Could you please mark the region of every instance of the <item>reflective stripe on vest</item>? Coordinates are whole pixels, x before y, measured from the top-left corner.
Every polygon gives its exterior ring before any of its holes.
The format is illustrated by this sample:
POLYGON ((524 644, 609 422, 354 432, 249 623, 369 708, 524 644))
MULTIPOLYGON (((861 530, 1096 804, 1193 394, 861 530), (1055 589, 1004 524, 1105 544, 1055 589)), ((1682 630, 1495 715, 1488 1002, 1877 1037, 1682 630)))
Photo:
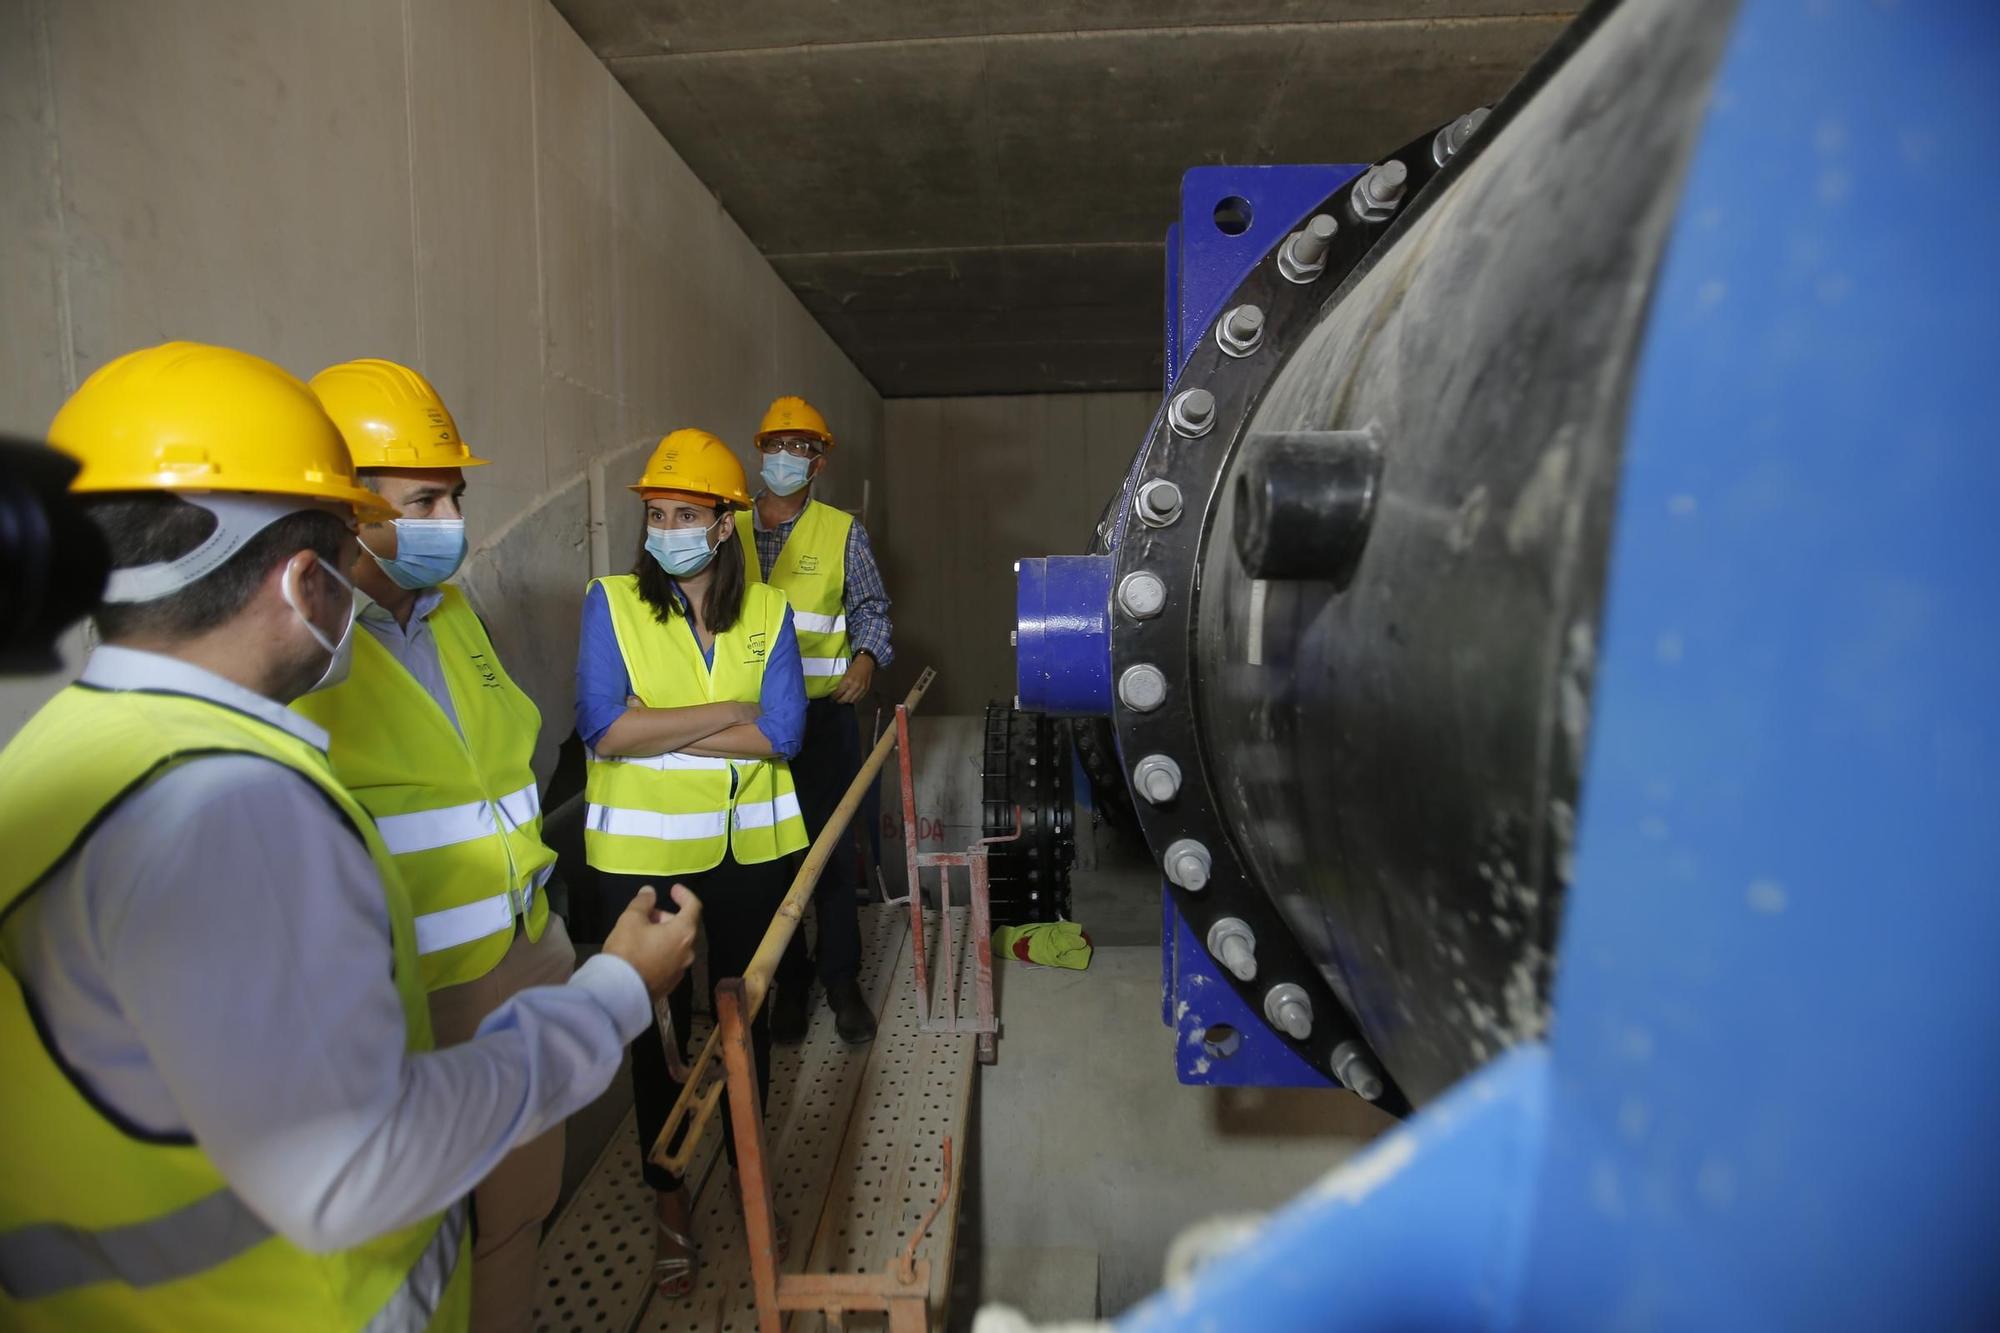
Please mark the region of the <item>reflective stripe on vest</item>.
POLYGON ((515 917, 521 917, 529 939, 538 939, 547 921, 547 899, 536 892, 556 858, 541 838, 539 794, 530 764, 540 724, 538 709, 503 670, 479 620, 458 589, 446 585, 427 620, 458 725, 408 670, 366 630, 356 629, 351 676, 339 686, 306 696, 293 707, 328 729, 333 771, 372 815, 398 863, 416 909, 425 985, 430 991, 476 979, 497 964, 512 940, 515 917))
POLYGON ((414 922, 418 955, 430 955, 481 939, 498 931, 511 931, 516 916, 530 915, 537 904, 539 892, 553 873, 555 867, 552 862, 536 871, 532 882, 519 892, 506 892, 467 904, 417 915, 414 922))
POLYGON ((399 1288, 364 1328, 364 1333, 424 1333, 431 1328, 462 1259, 470 1259, 465 1252, 469 1217, 469 1203, 462 1201, 445 1212, 436 1231, 399 1288))
MULTIPOLYGON (((763 863, 804 847, 807 841, 788 764, 781 759, 739 760, 674 752, 653 756, 604 756, 592 752, 587 761, 585 855, 592 868, 611 873, 650 874, 696 873, 716 866, 728 853, 744 864, 763 863)), ((655 708, 680 708, 725 701, 755 702, 761 697, 766 653, 783 624, 787 604, 781 593, 765 584, 748 584, 738 622, 715 637, 711 657, 706 662, 687 622, 677 615, 662 623, 639 595, 636 577, 625 575, 596 581, 606 600, 631 692, 655 708)))
MULTIPOLYGON (((258 1220, 198 1143, 144 1140, 109 1118, 78 1071, 58 1060, 9 960, 0 952, 0 1047, 9 1053, 0 1084, 0 1304, 0 1327, 31 1329, 158 1327, 216 1330, 220 1333, 281 1328, 342 1333, 368 1328, 401 1333, 464 1327, 471 1285, 463 1216, 436 1215, 329 1253, 308 1253, 258 1220)), ((50 869, 78 853, 107 812, 171 767, 215 755, 252 755, 313 784, 364 844, 380 883, 389 938, 391 969, 411 1051, 429 1050, 432 1040, 409 904, 395 863, 365 811, 332 775, 324 755, 295 735, 243 713, 190 696, 72 686, 56 695, 0 753, 0 914, 48 882, 50 869)))
POLYGON ((801 610, 795 607, 794 612, 795 629, 817 633, 830 634, 844 634, 847 627, 845 614, 828 615, 801 610))
POLYGON ((484 800, 404 814, 377 816, 376 824, 391 852, 399 856, 494 836, 497 831, 526 826, 540 816, 538 791, 533 783, 494 802, 484 800))
POLYGON ((218 1266, 270 1238, 272 1231, 233 1191, 225 1188, 163 1216, 118 1227, 90 1231, 60 1224, 39 1224, 0 1234, 0 1289, 16 1300, 34 1300, 93 1283, 121 1281, 135 1287, 147 1287, 185 1278, 218 1266))
POLYGON ((717 756, 702 756, 676 752, 668 752, 653 756, 616 756, 600 757, 593 751, 587 751, 588 761, 622 764, 659 771, 704 769, 711 770, 727 769, 731 763, 728 759, 717 756))
MULTIPOLYGON (((33 1301, 94 1284, 115 1282, 142 1289, 188 1278, 219 1266, 270 1239, 274 1233, 232 1190, 224 1189, 181 1209, 149 1221, 92 1232, 55 1224, 32 1226, 0 1235, 0 1289, 15 1301, 33 1301)), ((460 1260, 469 1209, 463 1201, 445 1213, 398 1289, 364 1327, 372 1333, 421 1333, 428 1329, 460 1260)))
POLYGON ((854 520, 842 510, 810 500, 798 516, 774 562, 768 579, 764 577, 751 522, 738 522, 737 527, 744 551, 746 575, 751 582, 765 581, 783 591, 791 604, 809 699, 830 696, 851 663, 844 604, 846 551, 854 520))
MULTIPOLYGON (((851 663, 848 657, 802 657, 802 674, 810 680, 814 678, 838 677, 843 676, 851 663)), ((808 693, 812 693, 809 686, 808 693)))

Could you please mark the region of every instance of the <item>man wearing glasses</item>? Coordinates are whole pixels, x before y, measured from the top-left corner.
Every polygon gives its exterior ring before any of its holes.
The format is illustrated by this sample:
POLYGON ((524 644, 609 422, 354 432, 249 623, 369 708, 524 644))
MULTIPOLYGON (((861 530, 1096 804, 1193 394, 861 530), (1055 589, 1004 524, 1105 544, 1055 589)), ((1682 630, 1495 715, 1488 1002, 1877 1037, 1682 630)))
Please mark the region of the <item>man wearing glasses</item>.
MULTIPOLYGON (((808 836, 816 837, 859 769, 859 736, 853 705, 869 692, 875 672, 892 662, 890 604, 863 525, 848 513, 811 499, 812 484, 825 468, 835 442, 822 415, 801 397, 786 396, 772 403, 755 438, 764 488, 755 499, 753 524, 739 524, 748 577, 783 589, 792 605, 808 700, 804 739, 791 768, 808 836)), ((832 856, 815 890, 818 971, 841 1039, 855 1045, 871 1041, 877 1024, 858 987, 860 939, 851 856, 832 856)), ((799 1041, 807 1028, 813 967, 801 936, 795 935, 780 966, 771 1029, 776 1041, 799 1041)))

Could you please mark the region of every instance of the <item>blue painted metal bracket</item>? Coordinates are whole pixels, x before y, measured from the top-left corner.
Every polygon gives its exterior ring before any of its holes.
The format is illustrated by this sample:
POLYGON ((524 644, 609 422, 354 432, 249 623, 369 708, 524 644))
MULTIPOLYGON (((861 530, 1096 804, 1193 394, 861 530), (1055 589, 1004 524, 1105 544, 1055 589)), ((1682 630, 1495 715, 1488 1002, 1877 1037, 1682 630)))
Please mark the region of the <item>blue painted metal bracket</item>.
POLYGON ((1110 595, 1114 561, 1110 556, 1053 556, 1017 560, 1016 688, 1019 708, 1062 716, 1102 716, 1112 709, 1110 595))
POLYGON ((1219 313, 1221 303, 1280 240, 1301 225, 1324 198, 1367 168, 1357 164, 1311 164, 1303 165, 1197 167, 1187 170, 1182 177, 1180 219, 1167 233, 1168 341, 1165 360, 1169 385, 1176 378, 1190 348, 1219 313), (1247 226, 1237 234, 1222 230, 1217 213, 1230 201, 1242 201, 1231 216, 1247 213, 1247 226))
POLYGON ((1163 1021, 1176 1032, 1175 1069, 1180 1084, 1199 1086, 1326 1087, 1329 1082, 1294 1052, 1216 971, 1211 955, 1176 908, 1172 895, 1163 884, 1163 1021))
MULTIPOLYGON (((1186 354, 1214 320, 1223 301, 1282 238, 1302 224, 1325 197, 1366 169, 1350 164, 1192 168, 1182 178, 1180 218, 1167 231, 1166 369, 1169 386, 1178 375, 1186 354), (1218 226, 1218 209, 1248 224, 1234 235, 1218 226)), ((1237 995, 1206 948, 1179 915, 1170 890, 1162 884, 1162 1021, 1176 1032, 1175 1062, 1178 1081, 1189 1085, 1326 1087, 1329 1081, 1309 1066, 1237 995), (1224 1053, 1205 1037, 1215 1027, 1231 1029, 1237 1038, 1224 1053)))

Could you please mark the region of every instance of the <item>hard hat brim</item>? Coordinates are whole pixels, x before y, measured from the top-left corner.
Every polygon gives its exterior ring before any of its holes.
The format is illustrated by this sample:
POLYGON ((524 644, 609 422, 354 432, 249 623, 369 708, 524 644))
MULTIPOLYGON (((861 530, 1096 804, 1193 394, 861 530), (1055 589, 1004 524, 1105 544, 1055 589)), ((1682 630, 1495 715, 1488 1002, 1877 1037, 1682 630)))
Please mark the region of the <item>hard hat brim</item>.
POLYGON ((674 498, 705 499, 728 505, 739 511, 748 510, 753 502, 746 496, 721 495, 712 492, 692 490, 684 487, 671 487, 643 481, 628 486, 628 490, 645 496, 648 492, 674 498))
POLYGON ((817 440, 830 450, 837 447, 836 442, 830 434, 803 427, 786 427, 758 432, 753 438, 753 443, 760 445, 767 438, 779 435, 801 435, 808 436, 817 440))
POLYGON ((399 511, 379 495, 363 487, 342 485, 337 483, 307 484, 279 489, 266 486, 236 486, 208 477, 201 478, 200 484, 185 484, 169 476, 156 476, 143 479, 121 478, 113 485, 90 478, 87 471, 69 488, 73 494, 84 495, 141 492, 172 494, 187 492, 227 492, 241 494, 260 494, 349 504, 358 523, 386 522, 400 516, 399 511))

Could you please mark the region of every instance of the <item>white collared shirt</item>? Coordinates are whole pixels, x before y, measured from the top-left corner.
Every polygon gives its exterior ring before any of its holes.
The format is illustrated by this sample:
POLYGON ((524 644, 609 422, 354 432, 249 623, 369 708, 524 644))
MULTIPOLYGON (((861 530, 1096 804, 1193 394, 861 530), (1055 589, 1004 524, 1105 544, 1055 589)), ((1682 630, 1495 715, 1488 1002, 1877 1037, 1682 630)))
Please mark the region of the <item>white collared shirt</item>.
MULTIPOLYGON (((438 1211, 467 1194, 509 1150, 556 1125, 601 1093, 618 1071, 624 1046, 645 1028, 653 1012, 643 984, 628 963, 602 954, 583 965, 568 984, 521 991, 484 1020, 474 1041, 435 1053, 409 1053, 402 1007, 390 974, 389 924, 380 881, 362 842, 314 783, 257 755, 200 757, 172 768, 117 806, 5 924, 9 953, 64 1062, 109 1112, 147 1135, 193 1137, 244 1200, 279 1233, 310 1250, 341 1249, 438 1211)), ((102 646, 81 675, 97 688, 159 690, 209 699, 323 747, 321 728, 272 701, 176 658, 102 646)))
POLYGON ((398 622, 394 614, 359 590, 355 591, 358 625, 390 653, 428 693, 463 737, 463 732, 428 619, 444 599, 441 589, 433 587, 419 591, 406 626, 398 622))

